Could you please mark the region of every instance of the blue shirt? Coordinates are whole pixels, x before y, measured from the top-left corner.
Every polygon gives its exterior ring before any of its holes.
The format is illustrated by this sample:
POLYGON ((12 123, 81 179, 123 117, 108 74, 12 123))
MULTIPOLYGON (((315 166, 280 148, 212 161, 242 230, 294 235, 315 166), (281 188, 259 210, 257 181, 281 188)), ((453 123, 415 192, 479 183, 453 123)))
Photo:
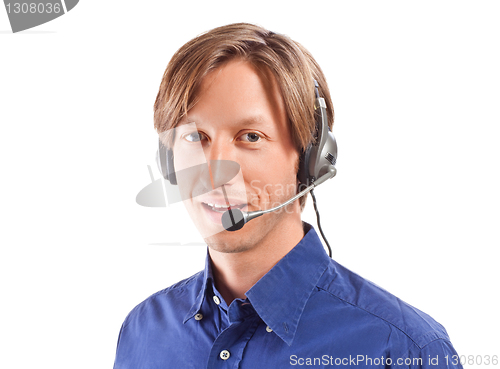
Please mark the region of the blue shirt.
POLYGON ((114 369, 139 369, 174 368, 178 369, 225 368, 255 369, 304 367, 325 368, 363 367, 378 368, 461 368, 455 351, 444 328, 429 316, 338 264, 328 257, 314 229, 304 222, 305 237, 246 293, 247 299, 236 299, 228 307, 214 285, 208 255, 205 270, 153 295, 134 308, 126 318, 120 331, 114 369))

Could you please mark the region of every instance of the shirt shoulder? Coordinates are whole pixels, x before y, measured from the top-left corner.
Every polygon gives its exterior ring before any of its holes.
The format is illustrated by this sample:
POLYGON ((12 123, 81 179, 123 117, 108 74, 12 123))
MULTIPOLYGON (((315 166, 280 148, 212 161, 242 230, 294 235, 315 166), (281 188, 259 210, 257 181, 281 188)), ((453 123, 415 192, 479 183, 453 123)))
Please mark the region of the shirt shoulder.
POLYGON ((449 342, 449 337, 444 327, 427 314, 412 306, 375 284, 344 267, 332 260, 317 285, 319 290, 326 292, 354 309, 359 309, 370 315, 372 320, 377 323, 390 326, 391 330, 395 330, 413 342, 419 349, 436 340, 444 340, 449 342))
POLYGON ((153 322, 156 320, 151 317, 161 318, 159 314, 164 314, 164 312, 180 312, 181 322, 183 318, 182 313, 186 314, 194 303, 204 281, 204 272, 201 271, 170 286, 153 294, 133 308, 127 316, 122 326, 125 327, 131 323, 141 321, 146 324, 150 321, 153 322))

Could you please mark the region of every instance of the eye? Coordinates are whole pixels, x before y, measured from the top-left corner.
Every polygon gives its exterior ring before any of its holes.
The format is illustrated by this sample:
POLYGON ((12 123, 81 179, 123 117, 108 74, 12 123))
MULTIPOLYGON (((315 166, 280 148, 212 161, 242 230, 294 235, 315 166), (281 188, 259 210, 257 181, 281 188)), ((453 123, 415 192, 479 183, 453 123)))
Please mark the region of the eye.
POLYGON ((206 136, 202 133, 198 131, 194 132, 193 132, 185 134, 181 137, 187 141, 192 142, 198 142, 206 138, 206 136))
POLYGON ((241 136, 241 140, 246 142, 253 143, 258 142, 262 137, 262 136, 255 132, 248 132, 250 133, 246 133, 241 136))

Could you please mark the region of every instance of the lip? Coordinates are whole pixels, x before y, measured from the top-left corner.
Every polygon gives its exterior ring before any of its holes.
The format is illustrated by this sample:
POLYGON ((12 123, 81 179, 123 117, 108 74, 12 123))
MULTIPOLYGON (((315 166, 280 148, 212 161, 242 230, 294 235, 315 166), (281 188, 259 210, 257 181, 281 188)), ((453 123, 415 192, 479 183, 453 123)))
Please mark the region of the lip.
POLYGON ((199 204, 208 218, 214 223, 219 225, 223 224, 221 223, 222 214, 230 208, 236 208, 246 212, 248 205, 245 200, 242 200, 231 198, 226 202, 224 198, 204 198, 203 200, 199 200, 199 204), (230 204, 228 208, 228 203, 230 204))

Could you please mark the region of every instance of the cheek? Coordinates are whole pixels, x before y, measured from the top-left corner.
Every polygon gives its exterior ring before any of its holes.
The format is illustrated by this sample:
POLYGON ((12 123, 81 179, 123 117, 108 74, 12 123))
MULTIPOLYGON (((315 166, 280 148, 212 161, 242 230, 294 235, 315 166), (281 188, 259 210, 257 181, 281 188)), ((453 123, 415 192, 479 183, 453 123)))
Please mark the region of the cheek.
POLYGON ((199 166, 205 164, 206 166, 207 162, 205 155, 202 150, 196 149, 198 150, 193 150, 189 151, 185 150, 174 150, 174 167, 176 171, 178 171, 189 168, 199 166))
POLYGON ((282 150, 277 154, 272 156, 272 159, 268 161, 267 168, 266 170, 268 174, 269 178, 274 179, 273 183, 295 182, 295 180, 297 173, 299 161, 299 156, 298 152, 294 149, 289 148, 288 150, 282 150))
POLYGON ((246 165, 242 169, 249 194, 252 198, 251 205, 257 201, 261 203, 271 203, 284 198, 293 196, 296 192, 297 184, 296 176, 299 156, 295 150, 291 150, 291 154, 280 155, 276 153, 267 156, 258 161, 254 160, 252 165, 246 165))

